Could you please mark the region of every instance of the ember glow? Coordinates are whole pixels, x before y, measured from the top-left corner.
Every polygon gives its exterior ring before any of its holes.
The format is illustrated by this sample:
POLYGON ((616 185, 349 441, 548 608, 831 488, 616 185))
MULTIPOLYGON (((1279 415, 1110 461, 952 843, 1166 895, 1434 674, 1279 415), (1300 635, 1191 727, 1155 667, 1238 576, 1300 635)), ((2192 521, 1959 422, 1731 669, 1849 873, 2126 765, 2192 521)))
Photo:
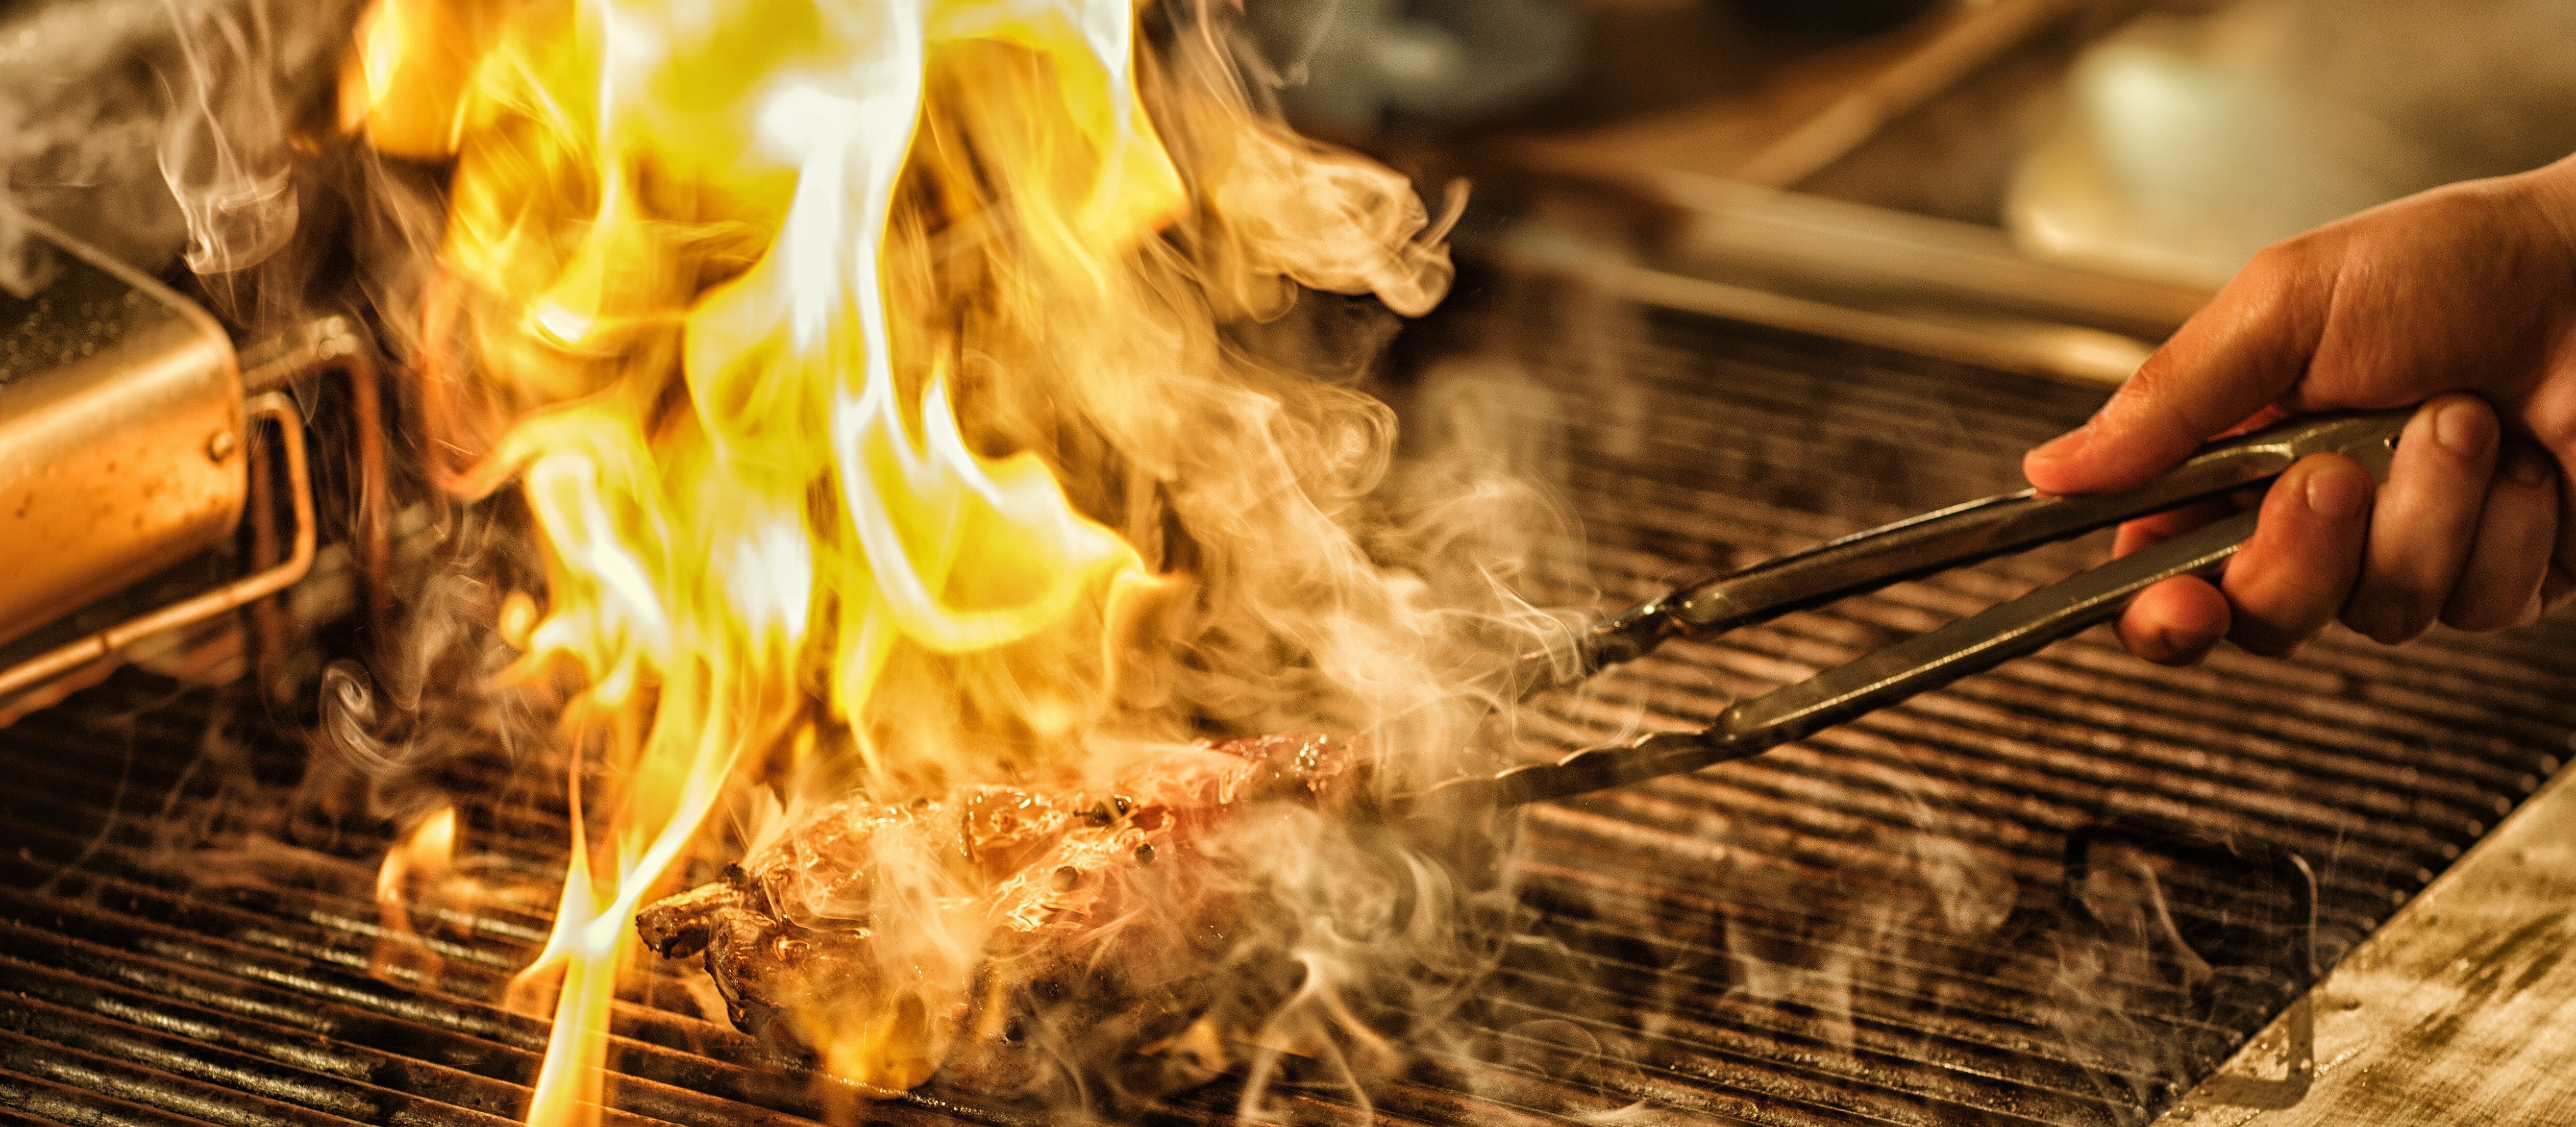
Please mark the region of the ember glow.
MULTIPOLYGON (((1303 141, 1248 112, 1212 33, 1182 19, 1171 51, 1146 50, 1131 0, 382 0, 364 20, 342 87, 350 125, 390 156, 452 163, 446 234, 422 317, 426 399, 463 495, 520 488, 547 550, 548 589, 504 624, 524 650, 513 677, 578 684, 559 737, 574 748, 572 852, 551 940, 519 985, 556 1020, 530 1122, 564 1124, 596 1115, 607 1018, 640 903, 664 890, 718 809, 787 810, 860 791, 889 802, 980 779, 1102 778, 1206 724, 1429 732, 1451 693, 1428 658, 1455 631, 1412 582, 1383 575, 1349 533, 1346 509, 1383 469, 1384 409, 1344 391, 1287 382, 1230 351, 1219 326, 1279 314, 1302 286, 1378 296, 1400 313, 1425 311, 1446 287, 1449 265, 1424 208, 1401 176, 1303 141)), ((948 911, 874 923, 919 988, 810 1018, 826 1067, 858 1083, 905 1088, 930 1074, 988 924, 948 911)))

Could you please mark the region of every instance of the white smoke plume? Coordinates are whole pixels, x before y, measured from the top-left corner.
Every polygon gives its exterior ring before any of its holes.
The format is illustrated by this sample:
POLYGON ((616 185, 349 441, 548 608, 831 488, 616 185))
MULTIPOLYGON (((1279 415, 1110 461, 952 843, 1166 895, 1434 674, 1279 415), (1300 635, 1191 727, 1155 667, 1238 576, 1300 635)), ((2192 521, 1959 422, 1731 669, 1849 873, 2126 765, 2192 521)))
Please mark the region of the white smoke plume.
POLYGON ((0 283, 24 293, 40 280, 9 273, 19 235, 7 215, 12 207, 37 215, 147 272, 159 272, 179 259, 200 274, 234 272, 256 265, 283 246, 296 227, 300 207, 291 179, 295 134, 341 52, 355 5, 347 0, 39 0, 0 10, 0 283))

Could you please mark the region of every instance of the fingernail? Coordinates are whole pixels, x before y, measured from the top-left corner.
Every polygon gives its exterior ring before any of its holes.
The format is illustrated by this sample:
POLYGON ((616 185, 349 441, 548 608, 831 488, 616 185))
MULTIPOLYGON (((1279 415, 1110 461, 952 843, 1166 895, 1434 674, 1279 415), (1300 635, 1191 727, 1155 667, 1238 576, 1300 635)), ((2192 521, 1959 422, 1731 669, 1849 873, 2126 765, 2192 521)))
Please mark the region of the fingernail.
POLYGON ((2320 469, 2310 475, 2306 484, 2306 499, 2311 511, 2322 517, 2335 520, 2347 520, 2360 517, 2368 505, 2372 484, 2368 474, 2351 465, 2337 465, 2320 469))
POLYGON ((2467 403, 2454 403, 2443 408, 2434 418, 2432 429, 2437 442, 2454 454, 2464 458, 2480 456, 2494 439, 2495 423, 2492 413, 2478 405, 2467 403))

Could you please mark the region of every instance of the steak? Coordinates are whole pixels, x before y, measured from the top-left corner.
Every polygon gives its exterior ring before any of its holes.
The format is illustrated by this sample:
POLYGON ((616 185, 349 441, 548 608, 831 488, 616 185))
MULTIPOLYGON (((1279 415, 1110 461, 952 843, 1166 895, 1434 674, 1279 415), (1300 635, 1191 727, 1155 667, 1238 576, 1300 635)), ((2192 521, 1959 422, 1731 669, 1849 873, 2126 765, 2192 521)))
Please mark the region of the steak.
POLYGON ((1293 980, 1265 990, 1225 962, 1259 897, 1232 866, 1201 849, 1215 832, 1258 811, 1344 814, 1363 799, 1366 769, 1350 743, 1313 733, 1200 744, 1151 759, 1106 788, 1050 791, 986 784, 897 805, 859 797, 827 805, 711 882, 647 906, 636 919, 642 941, 666 958, 702 957, 736 1027, 774 1044, 812 1052, 825 1067, 865 1082, 908 1088, 940 1070, 985 1090, 1027 1089, 1063 1075, 1070 1060, 1123 1070, 1111 1087, 1160 1091, 1204 1079, 1223 1066, 1225 1038, 1238 1034, 1226 1006, 1294 988, 1293 980), (961 960, 920 939, 927 932, 974 936, 978 945, 961 960))

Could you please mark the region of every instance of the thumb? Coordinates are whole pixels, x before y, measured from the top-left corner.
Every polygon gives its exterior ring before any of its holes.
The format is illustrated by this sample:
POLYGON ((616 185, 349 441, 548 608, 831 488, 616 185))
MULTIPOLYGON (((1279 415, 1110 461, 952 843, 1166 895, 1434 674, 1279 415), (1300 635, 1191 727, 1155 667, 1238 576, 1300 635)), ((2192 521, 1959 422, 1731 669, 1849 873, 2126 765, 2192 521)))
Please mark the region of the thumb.
POLYGON ((2208 305, 2187 321, 2084 425, 2027 453, 2024 464, 2026 478, 2042 491, 2063 494, 2115 491, 2139 486, 2176 465, 2206 441, 2285 397, 2302 376, 2323 332, 2333 287, 2333 262, 2289 244, 2267 250, 2238 274, 2208 305))

